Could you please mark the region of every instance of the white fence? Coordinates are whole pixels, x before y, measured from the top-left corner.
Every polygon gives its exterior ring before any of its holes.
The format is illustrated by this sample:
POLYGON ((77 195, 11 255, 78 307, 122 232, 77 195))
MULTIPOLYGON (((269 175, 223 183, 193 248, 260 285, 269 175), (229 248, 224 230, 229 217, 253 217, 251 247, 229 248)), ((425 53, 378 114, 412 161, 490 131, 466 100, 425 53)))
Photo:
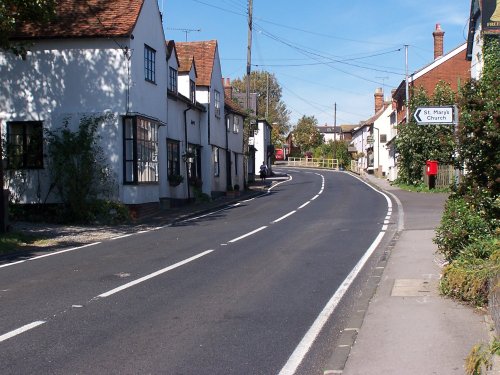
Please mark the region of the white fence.
POLYGON ((321 159, 309 158, 302 158, 288 157, 288 166, 308 167, 313 168, 335 169, 339 169, 338 159, 325 159, 319 158, 321 159))

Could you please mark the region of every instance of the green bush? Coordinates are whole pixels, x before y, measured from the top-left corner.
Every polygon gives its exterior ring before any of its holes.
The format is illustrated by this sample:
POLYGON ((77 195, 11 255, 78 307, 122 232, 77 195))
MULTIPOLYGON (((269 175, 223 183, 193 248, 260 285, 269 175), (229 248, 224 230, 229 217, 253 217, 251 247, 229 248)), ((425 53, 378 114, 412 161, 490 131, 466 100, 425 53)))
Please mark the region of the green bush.
POLYGON ((445 207, 440 226, 436 230, 436 236, 433 241, 438 245, 438 251, 442 253, 447 260, 450 261, 457 257, 464 248, 473 242, 489 236, 493 233, 489 223, 481 214, 474 205, 469 202, 463 197, 452 195, 446 202, 445 207))
POLYGON ((483 306, 487 304, 490 287, 489 283, 492 277, 496 275, 500 272, 500 249, 498 239, 489 238, 478 241, 472 243, 464 249, 460 256, 449 264, 443 270, 440 286, 441 293, 445 295, 471 304, 475 306, 483 306))

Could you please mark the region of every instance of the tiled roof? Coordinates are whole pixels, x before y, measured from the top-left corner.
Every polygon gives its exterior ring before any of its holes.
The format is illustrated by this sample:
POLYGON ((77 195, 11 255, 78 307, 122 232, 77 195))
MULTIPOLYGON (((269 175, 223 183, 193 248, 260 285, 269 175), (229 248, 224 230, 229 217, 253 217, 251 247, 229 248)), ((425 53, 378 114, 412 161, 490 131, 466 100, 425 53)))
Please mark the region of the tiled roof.
POLYGON ((56 8, 56 17, 47 25, 41 26, 28 23, 21 25, 13 36, 13 39, 54 38, 110 37, 122 37, 131 35, 136 23, 142 7, 144 0, 58 0, 56 8))
POLYGON ((388 107, 390 104, 390 102, 385 102, 383 106, 379 110, 378 112, 367 120, 362 122, 362 125, 369 125, 374 123, 383 113, 388 107))
POLYGON ((233 113, 239 114, 240 115, 244 117, 248 116, 247 115, 244 109, 238 104, 230 98, 226 97, 224 99, 224 105, 233 113))
POLYGON ((189 62, 194 58, 197 74, 197 86, 211 86, 211 78, 217 45, 217 40, 209 40, 211 41, 189 42, 176 42, 177 53, 182 67, 185 62, 189 62))

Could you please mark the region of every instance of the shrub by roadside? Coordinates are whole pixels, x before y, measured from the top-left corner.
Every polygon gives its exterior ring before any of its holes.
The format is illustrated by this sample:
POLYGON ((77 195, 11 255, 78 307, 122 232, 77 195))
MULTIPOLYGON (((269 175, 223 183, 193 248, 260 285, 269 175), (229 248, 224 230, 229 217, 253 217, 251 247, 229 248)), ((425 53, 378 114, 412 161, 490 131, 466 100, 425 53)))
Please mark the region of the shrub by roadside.
POLYGON ((479 307, 485 306, 488 302, 489 290, 500 287, 499 285, 489 285, 492 278, 500 273, 500 241, 496 238, 485 238, 485 239, 473 242, 463 249, 459 256, 443 269, 440 289, 443 294, 479 307))
POLYGON ((473 242, 487 238, 492 235, 492 228, 491 223, 487 221, 484 214, 478 209, 478 205, 462 196, 453 193, 446 202, 440 226, 437 229, 434 241, 438 246, 438 251, 444 255, 447 261, 451 261, 460 255, 463 249, 468 246, 473 242))

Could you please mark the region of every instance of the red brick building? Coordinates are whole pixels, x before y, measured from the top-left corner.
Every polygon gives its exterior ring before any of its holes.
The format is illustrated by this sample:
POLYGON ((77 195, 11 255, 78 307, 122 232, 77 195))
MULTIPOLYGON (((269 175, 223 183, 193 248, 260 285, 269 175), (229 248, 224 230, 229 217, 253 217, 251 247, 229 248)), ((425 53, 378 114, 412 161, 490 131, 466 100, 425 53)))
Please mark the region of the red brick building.
MULTIPOLYGON (((453 91, 458 91, 458 88, 470 79, 470 71, 471 63, 467 59, 466 42, 443 55, 444 43, 444 32, 438 23, 433 33, 434 43, 434 61, 409 76, 408 84, 410 89, 411 96, 411 88, 418 88, 423 87, 429 95, 432 95, 436 86, 439 81, 443 81, 449 83, 453 91)), ((406 111, 405 102, 406 92, 405 81, 403 80, 397 89, 393 92, 393 100, 395 100, 397 108, 397 124, 405 122, 406 118, 406 111)))

